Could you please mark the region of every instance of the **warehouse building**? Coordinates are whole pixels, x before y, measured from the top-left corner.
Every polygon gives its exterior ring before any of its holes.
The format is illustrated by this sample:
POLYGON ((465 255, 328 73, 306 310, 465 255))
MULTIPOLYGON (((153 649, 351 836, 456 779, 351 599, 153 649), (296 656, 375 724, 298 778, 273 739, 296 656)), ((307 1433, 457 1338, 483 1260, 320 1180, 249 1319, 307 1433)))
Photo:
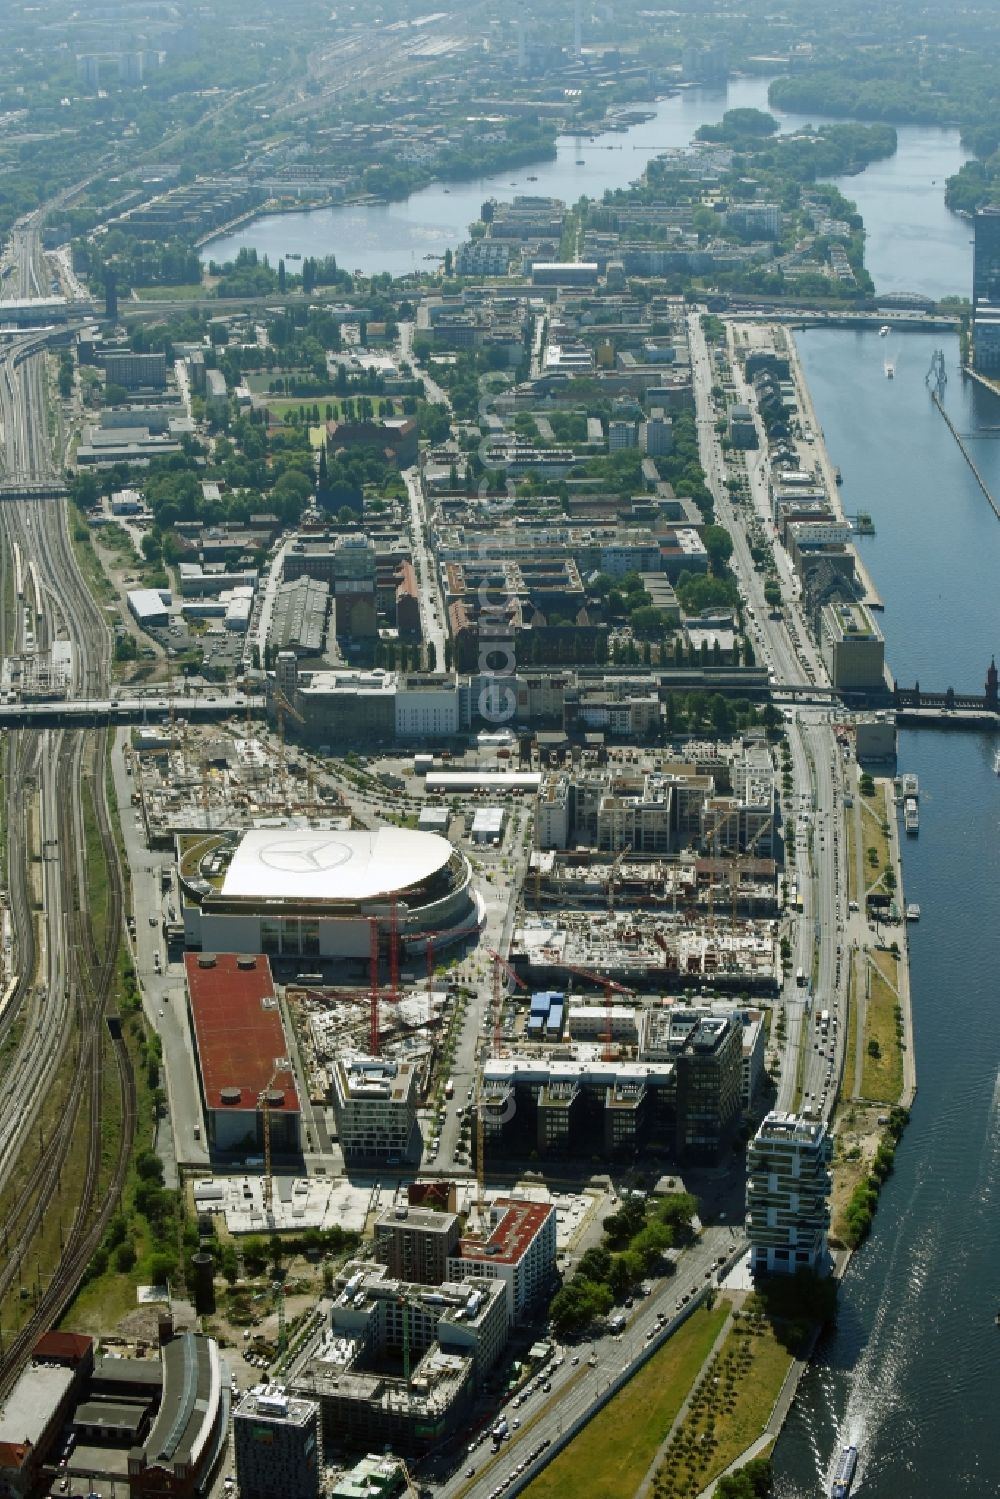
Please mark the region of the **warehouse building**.
POLYGON ((55 1444, 93 1366, 93 1341, 89 1336, 52 1331, 39 1338, 32 1349, 31 1364, 21 1373, 0 1407, 0 1493, 7 1499, 27 1499, 45 1492, 44 1465, 54 1461, 55 1444))
POLYGON ((260 1151, 264 1144, 264 1117, 259 1101, 266 1092, 272 1149, 281 1153, 298 1153, 301 1148, 301 1112, 287 1041, 266 955, 186 953, 185 958, 188 1004, 209 1147, 218 1152, 260 1151))
POLYGON ((884 690, 886 686, 884 674, 884 639, 869 610, 861 603, 836 602, 824 606, 821 612, 820 642, 822 655, 833 686, 838 689, 884 690))
POLYGON ((298 656, 321 653, 324 646, 330 595, 329 584, 303 575, 294 581, 280 585, 277 591, 271 620, 269 642, 276 651, 292 651, 298 656))
POLYGON ((469 861, 443 837, 393 826, 368 830, 272 827, 246 831, 232 853, 219 889, 217 877, 181 877, 186 947, 209 952, 254 952, 308 959, 369 958, 374 924, 381 949, 388 953, 393 909, 401 945, 423 951, 427 933, 434 933, 437 948, 479 929, 482 905, 472 891, 469 861))
POLYGON ((164 628, 169 624, 169 607, 173 599, 169 590, 146 588, 129 590, 126 596, 129 610, 138 625, 143 629, 164 628))

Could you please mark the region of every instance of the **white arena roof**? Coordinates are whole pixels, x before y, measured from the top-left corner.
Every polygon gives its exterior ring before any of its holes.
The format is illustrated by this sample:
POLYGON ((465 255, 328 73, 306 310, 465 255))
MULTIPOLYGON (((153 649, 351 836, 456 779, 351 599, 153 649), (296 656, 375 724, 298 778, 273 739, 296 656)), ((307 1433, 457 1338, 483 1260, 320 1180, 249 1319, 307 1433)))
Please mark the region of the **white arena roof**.
POLYGON ((357 902, 405 889, 432 876, 446 866, 453 852, 451 844, 442 836, 390 826, 371 831, 281 828, 254 829, 244 835, 227 870, 221 894, 222 899, 344 901, 357 902))

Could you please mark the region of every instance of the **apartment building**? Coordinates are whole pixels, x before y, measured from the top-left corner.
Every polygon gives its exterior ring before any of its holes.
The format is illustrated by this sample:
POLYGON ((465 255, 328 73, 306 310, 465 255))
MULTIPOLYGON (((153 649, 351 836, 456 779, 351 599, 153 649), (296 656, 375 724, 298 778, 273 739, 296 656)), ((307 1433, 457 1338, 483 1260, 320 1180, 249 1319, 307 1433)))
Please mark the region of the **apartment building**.
POLYGON ((499 1282, 503 1286, 509 1318, 513 1324, 527 1320, 549 1287, 555 1273, 557 1215, 554 1205, 499 1197, 490 1207, 491 1228, 486 1238, 463 1238, 448 1261, 448 1277, 455 1282, 471 1278, 499 1282))
POLYGON ((826 1236, 830 1218, 828 1202, 831 1186, 829 1167, 833 1147, 823 1122, 788 1113, 772 1112, 767 1115, 750 1145, 748 1155, 747 1205, 751 1248, 751 1267, 754 1273, 793 1274, 800 1270, 822 1270, 826 1256, 826 1236))
POLYGON ((455 1254, 459 1241, 459 1222, 457 1214, 403 1204, 382 1213, 376 1220, 374 1234, 376 1260, 387 1267, 388 1274, 402 1280, 429 1285, 440 1285, 449 1275, 449 1257, 455 1254))

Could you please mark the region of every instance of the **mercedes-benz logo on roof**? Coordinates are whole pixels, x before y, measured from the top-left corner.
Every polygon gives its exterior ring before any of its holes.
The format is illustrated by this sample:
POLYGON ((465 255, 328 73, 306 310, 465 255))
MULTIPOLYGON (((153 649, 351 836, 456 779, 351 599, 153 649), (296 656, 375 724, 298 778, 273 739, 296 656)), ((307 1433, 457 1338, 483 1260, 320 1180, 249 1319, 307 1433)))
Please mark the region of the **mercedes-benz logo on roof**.
POLYGON ((350 846, 334 839, 319 843, 312 839, 286 839, 266 845, 259 851, 260 862, 273 870, 285 873, 312 874, 332 870, 348 862, 354 854, 350 846))

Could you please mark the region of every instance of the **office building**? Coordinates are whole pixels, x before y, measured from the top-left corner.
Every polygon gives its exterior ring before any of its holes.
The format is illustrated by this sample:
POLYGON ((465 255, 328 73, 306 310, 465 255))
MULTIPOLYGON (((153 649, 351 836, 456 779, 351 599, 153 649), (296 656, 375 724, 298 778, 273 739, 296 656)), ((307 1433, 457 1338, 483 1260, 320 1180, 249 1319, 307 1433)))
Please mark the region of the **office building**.
POLYGON ((793 1274, 801 1270, 823 1270, 826 1257, 826 1233, 830 1219, 828 1201, 831 1185, 829 1169, 833 1146, 823 1122, 775 1111, 766 1116, 748 1150, 747 1208, 753 1273, 793 1274))
POLYGON ((412 1062, 356 1055, 337 1059, 330 1068, 331 1095, 336 1119, 338 1140, 346 1163, 383 1161, 389 1164, 400 1164, 413 1142, 419 1093, 416 1065, 412 1062))
POLYGON ((742 449, 756 449, 758 442, 757 432, 750 406, 738 403, 731 406, 729 413, 729 438, 735 448, 742 449))
POLYGON ((972 298, 974 309, 981 303, 990 303, 1000 307, 1000 208, 993 205, 979 208, 974 214, 974 245, 972 298))
POLYGON ((974 311, 972 335, 973 339, 973 363, 976 370, 984 375, 996 376, 1000 371, 1000 304, 994 305, 978 303, 974 311))
POLYGON ((673 425, 671 419, 658 410, 651 413, 647 420, 640 427, 640 445, 647 456, 668 456, 673 450, 673 425))
POLYGON ((319 1407, 315 1401, 291 1397, 282 1386, 262 1385, 248 1390, 233 1413, 233 1441, 237 1482, 242 1499, 318 1499, 320 1490, 319 1407))
POLYGON ((545 1057, 523 1055, 494 1059, 484 1063, 482 1079, 483 1106, 473 1125, 484 1129, 486 1149, 492 1157, 508 1155, 521 1159, 536 1150, 540 1159, 563 1158, 630 1158, 643 1148, 672 1148, 676 1107, 676 1082, 674 1064, 605 1061, 596 1057, 585 1060, 557 1060, 545 1057))
POLYGON ((821 652, 833 686, 838 689, 884 690, 886 685, 884 671, 884 638, 866 606, 855 602, 834 602, 823 607, 820 620, 820 640, 821 652))
POLYGON ((641 1056, 653 1062, 671 1062, 674 1070, 674 1148, 677 1159, 695 1162, 715 1162, 722 1158, 731 1143, 740 1120, 743 1091, 743 1026, 737 1013, 719 1014, 698 1008, 675 1006, 650 1013, 641 1056))
POLYGON ((374 1231, 375 1257, 393 1277, 409 1282, 431 1285, 441 1284, 449 1275, 449 1257, 455 1253, 459 1240, 459 1221, 456 1213, 402 1204, 386 1211, 377 1218, 374 1231))
POLYGON ((616 419, 609 422, 608 433, 608 442, 609 452, 619 451, 636 447, 638 442, 636 425, 634 421, 616 419))

